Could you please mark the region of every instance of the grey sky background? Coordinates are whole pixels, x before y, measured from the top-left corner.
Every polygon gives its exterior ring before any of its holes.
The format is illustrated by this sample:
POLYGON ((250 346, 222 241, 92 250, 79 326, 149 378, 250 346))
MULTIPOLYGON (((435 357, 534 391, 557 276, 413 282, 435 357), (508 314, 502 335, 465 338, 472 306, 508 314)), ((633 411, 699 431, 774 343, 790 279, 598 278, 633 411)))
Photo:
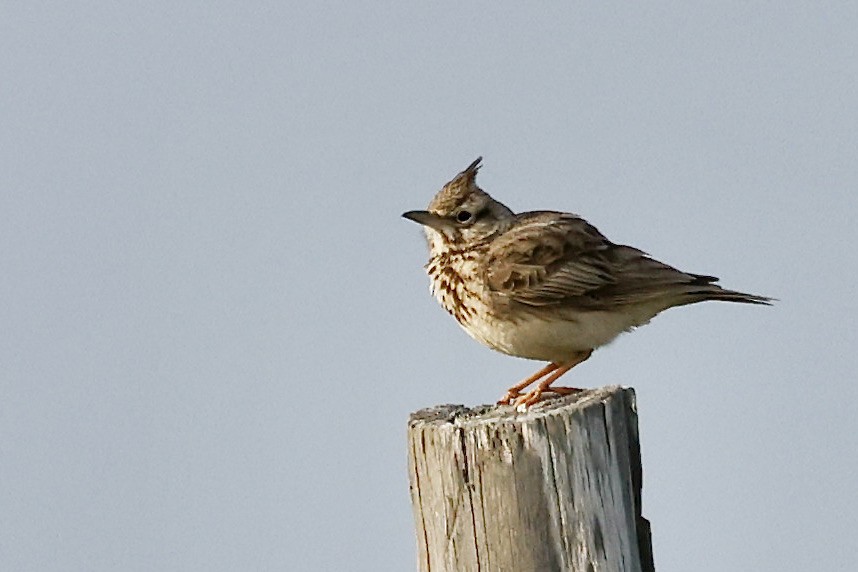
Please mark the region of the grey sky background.
POLYGON ((425 206, 443 183, 483 154, 479 185, 515 210, 554 209, 580 213, 615 242, 632 244, 684 270, 720 276, 725 286, 781 299, 773 309, 711 303, 668 312, 601 351, 573 373, 576 386, 629 385, 637 389, 644 468, 644 514, 651 520, 658 571, 858 569, 858 422, 855 415, 858 174, 858 6, 846 2, 708 3, 332 2, 156 3, 5 2, 0 10, 0 569, 17 571, 186 570, 412 570, 416 564, 406 473, 405 428, 408 412, 440 403, 485 404, 541 365, 496 354, 469 339, 428 295, 423 234, 400 213, 425 206))

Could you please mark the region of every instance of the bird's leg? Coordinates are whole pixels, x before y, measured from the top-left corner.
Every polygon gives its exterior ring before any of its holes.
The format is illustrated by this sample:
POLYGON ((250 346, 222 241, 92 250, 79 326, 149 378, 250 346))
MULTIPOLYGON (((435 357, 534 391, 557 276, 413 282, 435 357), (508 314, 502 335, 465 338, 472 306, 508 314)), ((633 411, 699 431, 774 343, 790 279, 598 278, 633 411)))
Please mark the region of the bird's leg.
POLYGON ((522 407, 526 408, 536 403, 541 400, 542 393, 547 390, 551 391, 548 386, 570 370, 575 365, 559 367, 550 375, 545 378, 533 389, 525 394, 518 397, 513 404, 517 407, 522 407))
POLYGON ((521 396, 520 391, 543 377, 556 370, 559 366, 554 363, 550 363, 534 374, 508 389, 506 393, 497 403, 499 405, 511 404, 516 399, 521 396))
POLYGON ((580 352, 574 361, 566 365, 555 367, 555 371, 540 381, 536 388, 517 398, 514 403, 517 408, 521 407, 526 408, 540 401, 543 392, 553 392, 559 395, 565 395, 577 392, 582 390, 577 388, 565 387, 551 387, 551 384, 571 369, 589 358, 593 350, 580 352))

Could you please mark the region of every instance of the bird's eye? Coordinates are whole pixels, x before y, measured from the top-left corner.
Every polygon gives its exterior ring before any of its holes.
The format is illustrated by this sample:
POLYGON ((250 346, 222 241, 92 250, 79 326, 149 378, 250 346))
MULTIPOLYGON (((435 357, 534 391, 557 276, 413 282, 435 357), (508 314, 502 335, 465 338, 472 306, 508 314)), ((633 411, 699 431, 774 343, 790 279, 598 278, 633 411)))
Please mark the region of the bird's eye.
POLYGON ((461 223, 463 223, 467 222, 471 220, 473 216, 471 212, 462 210, 456 216, 457 221, 461 223))

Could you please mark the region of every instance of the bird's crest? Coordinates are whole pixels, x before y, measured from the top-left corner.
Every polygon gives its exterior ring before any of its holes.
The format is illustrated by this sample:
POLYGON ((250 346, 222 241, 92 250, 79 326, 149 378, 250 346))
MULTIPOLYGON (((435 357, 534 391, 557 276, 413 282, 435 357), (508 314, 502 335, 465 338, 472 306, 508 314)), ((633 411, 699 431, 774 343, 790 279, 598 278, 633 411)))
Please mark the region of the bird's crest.
POLYGON ((429 206, 429 210, 438 213, 445 213, 453 211, 465 198, 475 191, 480 191, 476 184, 475 179, 478 171, 481 165, 482 157, 477 157, 465 170, 461 172, 452 180, 445 185, 435 196, 429 206))

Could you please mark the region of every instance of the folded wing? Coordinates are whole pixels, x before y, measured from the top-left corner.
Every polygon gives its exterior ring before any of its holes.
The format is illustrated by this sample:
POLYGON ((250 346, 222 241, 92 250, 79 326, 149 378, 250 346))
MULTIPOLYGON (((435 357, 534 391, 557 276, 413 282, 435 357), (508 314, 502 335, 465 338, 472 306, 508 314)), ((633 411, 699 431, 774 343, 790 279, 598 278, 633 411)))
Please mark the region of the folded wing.
POLYGON ((516 225, 493 242, 488 252, 484 280, 493 294, 506 300, 532 306, 571 305, 580 309, 607 310, 628 304, 639 304, 654 302, 667 307, 714 299, 753 303, 766 303, 766 298, 725 290, 714 284, 716 277, 686 273, 653 259, 636 248, 612 243, 590 224, 575 215, 551 212, 536 212, 523 215, 516 225))

